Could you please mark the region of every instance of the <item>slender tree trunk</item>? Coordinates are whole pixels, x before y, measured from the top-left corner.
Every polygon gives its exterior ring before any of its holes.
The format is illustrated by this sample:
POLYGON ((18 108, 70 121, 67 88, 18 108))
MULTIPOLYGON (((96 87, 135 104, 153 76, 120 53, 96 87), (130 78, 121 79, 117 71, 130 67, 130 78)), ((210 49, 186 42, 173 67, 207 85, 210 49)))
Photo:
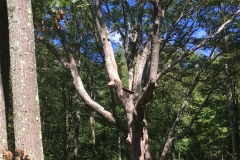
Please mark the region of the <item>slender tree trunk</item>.
POLYGON ((231 86, 231 79, 230 81, 229 72, 228 65, 226 62, 225 67, 226 76, 227 84, 227 94, 228 104, 228 108, 230 124, 231 131, 232 145, 232 154, 233 160, 237 160, 238 154, 238 148, 237 143, 235 126, 234 123, 235 125, 235 120, 234 107, 232 91, 231 86))
POLYGON ((122 160, 122 156, 121 149, 122 148, 121 143, 121 138, 119 134, 118 139, 118 160, 122 160))
MULTIPOLYGON (((1 23, 0 28, 1 32, 0 33, 1 40, 0 43, 0 47, 1 71, 3 87, 6 112, 8 113, 9 107, 9 80, 10 62, 9 43, 9 37, 8 22, 7 7, 6 0, 3 0, 3 3, 1 3, 0 8, 1 21, 0 22, 1 23)), ((6 115, 8 118, 8 114, 7 114, 6 115)))
POLYGON ((62 83, 62 93, 61 91, 62 97, 62 102, 64 106, 64 123, 63 121, 64 125, 64 147, 63 145, 64 149, 63 155, 62 157, 63 159, 67 159, 68 155, 68 132, 69 122, 68 111, 68 107, 66 99, 67 99, 65 95, 67 94, 65 90, 65 86, 63 82, 62 83))
MULTIPOLYGON (((102 136, 103 148, 106 148, 106 144, 105 143, 107 140, 107 135, 105 129, 103 129, 102 136)), ((107 160, 107 157, 104 149, 101 154, 101 160, 107 160)), ((103 119, 103 128, 105 128, 106 124, 105 119, 103 119)))
POLYGON ((176 159, 175 152, 176 152, 175 149, 175 141, 172 141, 172 147, 171 148, 172 152, 171 150, 172 154, 172 160, 175 160, 176 159))
POLYGON ((1 150, 6 150, 8 149, 7 132, 8 112, 9 106, 8 108, 9 94, 9 64, 10 66, 9 59, 9 38, 8 25, 7 6, 6 2, 5 0, 1 3, 0 8, 0 13, 1 17, 0 22, 0 38, 1 36, 0 45, 0 129, 1 127, 0 136, 1 138, 0 143, 0 159, 2 156, 2 152, 1 150))
POLYGON ((65 138, 64 136, 65 140, 64 142, 65 144, 65 150, 63 159, 68 159, 68 154, 69 148, 68 144, 69 134, 68 136, 69 130, 69 120, 68 109, 66 105, 65 108, 66 106, 65 111, 65 138))
POLYGON ((79 104, 80 102, 78 94, 76 92, 76 100, 77 106, 76 117, 75 130, 74 141, 73 148, 74 146, 73 151, 73 153, 72 160, 77 160, 78 146, 79 131, 80 125, 80 106, 79 104))
POLYGON ((238 153, 237 158, 240 159, 239 148, 239 126, 238 128, 239 117, 238 100, 239 96, 236 90, 236 85, 238 82, 237 83, 236 77, 234 77, 233 84, 233 103, 235 116, 234 121, 235 119, 234 123, 236 138, 236 142, 235 142, 237 147, 236 151, 237 149, 238 153))
POLYGON ((90 118, 91 129, 92 139, 92 160, 95 160, 96 158, 96 153, 95 138, 95 127, 94 129, 95 121, 95 111, 91 111, 90 118))
POLYGON ((34 36, 31 0, 7 0, 9 27, 10 60, 11 62, 11 76, 13 99, 13 112, 14 116, 13 119, 14 123, 15 143, 16 148, 23 149, 27 153, 30 160, 43 160, 44 158, 43 154, 41 130, 40 113, 37 81, 36 66, 34 36))
MULTIPOLYGON (((4 99, 3 88, 1 74, 0 75, 0 129, 1 127, 0 134, 0 159, 4 156, 2 155, 3 151, 9 150, 8 149, 7 132, 6 122, 5 111, 5 103, 4 99)), ((1 68, 0 66, 0 70, 1 72, 1 68)))

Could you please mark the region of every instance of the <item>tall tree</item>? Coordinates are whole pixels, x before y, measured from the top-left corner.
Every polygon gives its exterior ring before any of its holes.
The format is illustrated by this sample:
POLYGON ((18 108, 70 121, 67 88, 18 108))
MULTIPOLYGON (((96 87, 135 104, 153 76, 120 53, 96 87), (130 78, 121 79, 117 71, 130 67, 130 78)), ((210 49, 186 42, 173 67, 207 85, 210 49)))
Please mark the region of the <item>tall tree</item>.
POLYGON ((36 67, 35 53, 34 32, 32 14, 32 8, 30 0, 24 1, 26 0, 17 1, 19 0, 7 0, 8 15, 9 25, 9 38, 10 50, 11 72, 11 76, 13 99, 13 111, 14 115, 13 119, 14 123, 15 143, 16 148, 23 150, 27 153, 30 159, 43 160, 44 158, 43 154, 42 141, 41 131, 40 112, 38 94, 36 67))
MULTIPOLYGON (((89 7, 79 7, 82 13, 81 18, 85 20, 78 23, 77 27, 90 28, 91 33, 86 33, 93 38, 85 43, 82 38, 71 39, 77 37, 83 33, 74 33, 74 37, 70 32, 72 28, 67 22, 62 28, 59 23, 61 16, 56 12, 48 11, 50 14, 55 26, 50 28, 55 32, 51 35, 59 39, 61 43, 62 50, 57 49, 43 32, 39 34, 38 39, 44 43, 47 47, 70 73, 73 78, 73 83, 79 94, 87 105, 98 113, 111 123, 121 130, 127 136, 126 140, 129 146, 131 160, 142 159, 150 160, 151 158, 147 127, 146 113, 147 104, 153 99, 157 86, 157 81, 160 79, 175 66, 198 49, 206 45, 212 39, 216 38, 222 30, 232 22, 239 14, 240 10, 231 10, 232 15, 226 14, 226 18, 224 22, 218 26, 213 26, 212 32, 205 37, 197 38, 193 35, 202 25, 202 18, 209 11, 202 6, 202 1, 190 1, 185 0, 180 2, 172 1, 141 1, 130 3, 127 1, 115 1, 109 2, 97 0, 88 0, 89 7), (106 84, 115 91, 116 96, 125 112, 125 118, 120 119, 114 112, 111 113, 110 109, 93 100, 87 92, 83 82, 82 77, 79 73, 79 69, 84 70, 77 63, 76 58, 79 54, 83 54, 93 50, 85 50, 84 46, 90 45, 94 40, 97 46, 101 61, 105 64, 107 76, 109 80, 106 84), (122 78, 119 73, 119 69, 115 58, 113 45, 110 32, 116 32, 121 34, 122 44, 125 54, 127 70, 127 84, 125 85, 122 78), (79 47, 72 47, 78 40, 82 45, 79 47), (63 56, 62 49, 66 52, 67 58, 63 56), (177 51, 181 51, 181 54, 176 54, 177 51)), ((191 94, 186 95, 187 102, 191 94)), ((173 127, 180 121, 177 119, 173 127)), ((196 79, 201 78, 197 74, 196 79)), ((93 55, 97 54, 94 49, 93 55)), ((67 18, 66 21, 72 21, 67 18)), ((92 59, 93 63, 97 61, 92 59)), ((83 4, 75 4, 80 6, 83 4)))

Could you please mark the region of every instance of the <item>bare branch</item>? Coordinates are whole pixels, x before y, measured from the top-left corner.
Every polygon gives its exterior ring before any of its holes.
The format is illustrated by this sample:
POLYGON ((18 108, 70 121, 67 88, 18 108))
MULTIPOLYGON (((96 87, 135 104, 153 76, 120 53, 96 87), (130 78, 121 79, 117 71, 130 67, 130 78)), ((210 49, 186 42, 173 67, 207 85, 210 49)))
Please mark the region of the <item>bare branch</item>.
POLYGON ((205 106, 214 90, 222 83, 223 83, 223 80, 221 80, 213 86, 210 90, 210 91, 204 101, 201 105, 197 112, 195 114, 190 123, 188 127, 184 132, 179 134, 180 135, 175 136, 174 139, 180 139, 184 137, 188 132, 189 131, 196 120, 198 116, 201 112, 204 106, 205 106))
POLYGON ((36 36, 36 40, 37 39, 44 43, 45 45, 55 56, 64 67, 68 69, 68 67, 69 63, 67 62, 66 61, 63 56, 59 53, 55 47, 54 47, 42 37, 38 36, 36 36))
POLYGON ((185 131, 185 132, 177 136, 174 136, 174 132, 176 127, 183 115, 185 109, 187 105, 191 95, 192 95, 194 89, 199 81, 200 77, 200 75, 203 71, 205 67, 209 66, 211 64, 205 64, 207 65, 200 69, 200 70, 196 76, 194 81, 188 92, 188 93, 184 101, 180 111, 179 112, 168 134, 168 137, 163 150, 161 156, 160 160, 164 160, 166 155, 173 140, 178 139, 179 139, 185 136, 195 121, 197 117, 206 103, 210 97, 212 93, 219 85, 219 83, 212 88, 202 104, 200 108, 196 114, 195 113, 194 117, 191 122, 189 126, 185 131))
POLYGON ((190 55, 195 51, 204 45, 209 41, 217 36, 227 25, 231 23, 240 12, 240 8, 231 18, 221 25, 217 31, 213 34, 204 40, 196 46, 191 50, 185 53, 179 57, 174 61, 170 64, 164 67, 161 72, 158 73, 157 77, 158 79, 163 75, 171 68, 174 66, 184 58, 190 55))
MULTIPOLYGON (((201 1, 197 4, 197 6, 193 8, 193 9, 186 13, 185 14, 187 7, 191 1, 192 0, 189 0, 183 8, 181 13, 179 17, 176 21, 176 22, 172 24, 172 26, 168 32, 165 39, 164 40, 161 47, 160 52, 161 53, 165 46, 171 36, 171 35, 178 24, 182 18, 183 18, 189 15, 192 15, 194 11, 198 11, 199 10, 201 1)), ((182 40, 184 37, 186 36, 182 36, 182 40)), ((177 42, 181 42, 180 40, 177 42)), ((177 44, 176 47, 174 48, 177 48, 177 44)), ((171 55, 170 53, 169 58, 171 55)), ((188 23, 189 22, 185 23, 188 24, 188 23)), ((174 52, 173 50, 172 52, 174 52)))
MULTIPOLYGON (((106 2, 105 5, 107 9, 108 13, 110 16, 113 22, 116 23, 117 22, 113 15, 112 15, 108 5, 106 2)), ((117 27, 117 30, 120 34, 123 40, 124 38, 125 40, 126 35, 124 35, 120 28, 121 27, 117 27)))
MULTIPOLYGON (((152 98, 154 93, 153 92, 155 89, 157 85, 156 83, 157 79, 158 62, 159 58, 159 54, 160 46, 162 42, 162 39, 159 39, 159 31, 161 23, 162 17, 164 17, 164 15, 162 15, 162 8, 161 4, 157 1, 155 1, 154 4, 154 21, 151 38, 151 51, 150 67, 149 80, 147 85, 145 88, 143 93, 138 100, 136 104, 137 109, 139 107, 143 109, 145 109, 146 105, 152 98)), ((143 59, 146 63, 146 58, 145 60, 143 59)), ((135 87, 139 87, 140 86, 135 86, 135 87)), ((137 98, 136 96, 135 99, 137 98)), ((139 81, 138 84, 139 85, 139 81)))

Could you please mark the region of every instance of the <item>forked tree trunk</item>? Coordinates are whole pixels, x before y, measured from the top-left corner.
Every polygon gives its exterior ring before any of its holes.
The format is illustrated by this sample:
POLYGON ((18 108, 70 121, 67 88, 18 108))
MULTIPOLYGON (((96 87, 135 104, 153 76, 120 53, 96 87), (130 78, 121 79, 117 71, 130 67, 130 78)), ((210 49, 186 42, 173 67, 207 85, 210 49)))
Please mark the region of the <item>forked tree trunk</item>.
POLYGON ((130 159, 133 160, 151 160, 151 156, 150 149, 148 141, 148 134, 146 125, 147 123, 145 117, 145 110, 141 111, 141 110, 136 111, 132 110, 132 111, 126 114, 132 114, 132 119, 129 129, 129 134, 131 134, 132 135, 128 135, 127 142, 129 143, 130 153, 130 159), (129 136, 133 136, 131 138, 131 142, 129 142, 129 136))
POLYGON ((134 138, 130 147, 130 154, 131 160, 151 160, 151 155, 148 142, 148 138, 147 128, 141 124, 137 124, 134 128, 136 127, 137 129, 134 131, 133 132, 134 138))
POLYGON ((11 62, 11 76, 13 99, 13 119, 14 123, 15 143, 16 148, 23 149, 28 155, 30 160, 44 160, 43 156, 42 139, 41 130, 40 113, 38 93, 37 81, 35 53, 34 34, 32 14, 32 8, 30 0, 7 0, 9 27, 10 60, 11 62))

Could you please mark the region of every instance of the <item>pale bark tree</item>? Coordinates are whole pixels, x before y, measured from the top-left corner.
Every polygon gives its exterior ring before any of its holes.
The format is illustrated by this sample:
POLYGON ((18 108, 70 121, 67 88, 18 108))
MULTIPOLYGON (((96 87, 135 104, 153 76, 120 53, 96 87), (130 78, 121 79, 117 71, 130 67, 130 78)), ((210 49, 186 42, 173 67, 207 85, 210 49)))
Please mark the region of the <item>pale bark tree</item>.
POLYGON ((121 139, 120 134, 118 137, 118 160, 122 160, 122 152, 121 139))
POLYGON ((91 111, 90 116, 91 131, 92 141, 92 160, 96 160, 96 143, 95 128, 95 111, 91 111))
MULTIPOLYGON (((192 1, 188 1, 184 6, 181 13, 167 33, 164 40, 160 38, 161 33, 160 29, 168 8, 173 1, 152 1, 153 11, 152 33, 143 41, 143 31, 142 33, 143 14, 146 1, 139 1, 138 10, 138 18, 131 18, 137 21, 134 28, 130 23, 131 23, 128 19, 131 15, 127 9, 129 5, 127 1, 122 1, 122 8, 124 20, 124 27, 118 30, 122 38, 128 70, 128 87, 124 88, 123 84, 118 72, 118 67, 114 55, 112 44, 110 40, 110 30, 107 26, 102 11, 102 5, 100 0, 93 1, 88 0, 94 27, 93 30, 102 47, 103 58, 109 79, 108 86, 114 89, 118 99, 121 103, 126 115, 126 122, 118 119, 114 112, 107 111, 104 107, 92 99, 85 89, 77 68, 76 62, 73 56, 73 52, 65 37, 64 31, 60 30, 58 32, 63 47, 69 61, 66 61, 60 52, 47 40, 43 37, 37 35, 37 39, 43 42, 46 46, 55 56, 65 68, 69 70, 73 78, 73 83, 79 94, 85 103, 87 105, 103 117, 122 131, 127 136, 126 140, 129 145, 130 157, 131 160, 148 160, 152 159, 148 140, 148 136, 146 116, 146 105, 154 97, 154 92, 157 86, 157 80, 159 79, 173 67, 186 57, 192 54, 198 49, 204 46, 210 40, 214 38, 228 25, 229 25, 240 12, 240 10, 237 11, 214 32, 194 46, 176 58, 169 62, 169 58, 165 59, 161 68, 159 65, 159 56, 164 56, 162 52, 168 41, 169 41, 174 30, 183 17, 187 17, 193 14, 194 18, 190 23, 189 27, 182 37, 178 40, 183 46, 187 44, 180 41, 187 35, 191 37, 193 33, 192 29, 200 11, 200 3, 195 6, 192 10, 188 11, 186 9, 192 1)), ((170 130, 169 137, 169 141, 165 142, 168 150, 170 144, 175 137, 170 130)), ((177 44, 167 57, 170 57, 177 50, 178 46, 177 44)), ((188 100, 188 96, 182 107, 183 109, 186 105, 188 100)), ((179 119, 176 119, 172 128, 174 128, 179 119)), ((182 113, 180 113, 178 118, 180 117, 182 113)), ((193 118, 193 123, 196 118, 193 118)), ((165 159, 164 157, 160 159, 165 159)))
POLYGON ((9 25, 9 38, 10 50, 11 72, 11 76, 13 99, 13 112, 14 116, 13 118, 14 124, 15 144, 16 148, 24 150, 28 155, 29 159, 33 160, 44 160, 43 154, 42 141, 41 131, 40 112, 38 94, 37 78, 36 69, 35 50, 34 35, 31 0, 7 0, 8 15, 9 25))

